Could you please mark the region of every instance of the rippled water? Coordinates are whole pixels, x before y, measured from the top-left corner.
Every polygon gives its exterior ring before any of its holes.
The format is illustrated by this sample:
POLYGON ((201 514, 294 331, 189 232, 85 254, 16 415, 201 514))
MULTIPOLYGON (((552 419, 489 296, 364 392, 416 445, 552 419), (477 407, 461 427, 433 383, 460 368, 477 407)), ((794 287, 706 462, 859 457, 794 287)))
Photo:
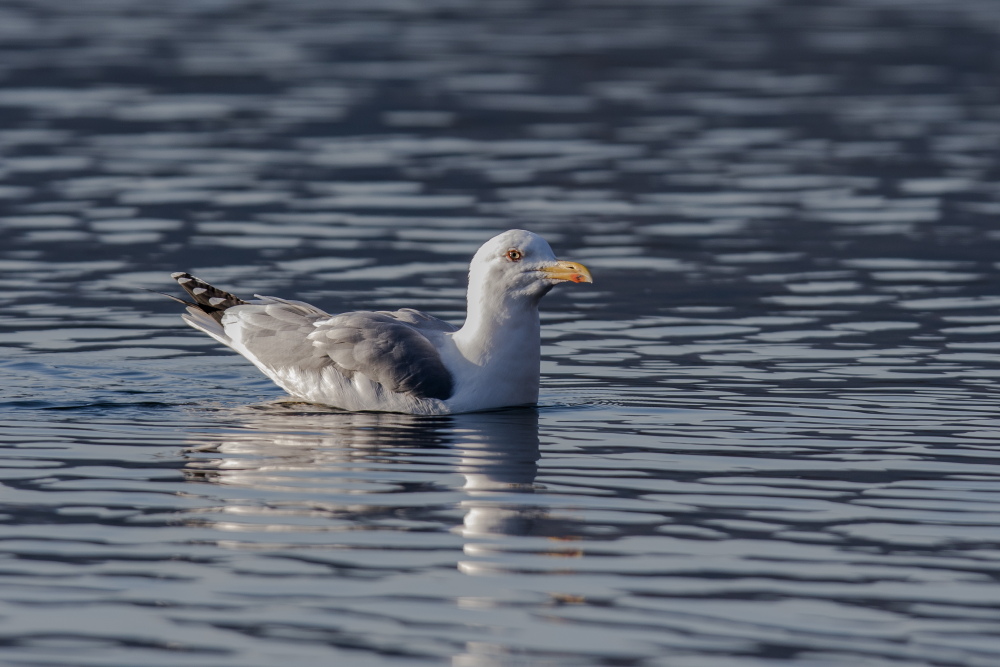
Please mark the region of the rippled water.
POLYGON ((0 6, 0 464, 0 657, 6 664, 53 667, 365 665, 717 667, 1000 664, 1000 253, 1000 88, 1000 5, 993 0, 780 0, 408 2, 45 0, 0 6), (538 408, 442 418, 344 413, 290 402, 249 364, 181 324, 175 303, 138 288, 174 291, 166 273, 184 269, 234 291, 303 298, 332 311, 410 306, 461 321, 467 260, 484 239, 511 226, 542 232, 561 256, 586 262, 597 283, 554 290, 544 304, 542 401, 538 408))

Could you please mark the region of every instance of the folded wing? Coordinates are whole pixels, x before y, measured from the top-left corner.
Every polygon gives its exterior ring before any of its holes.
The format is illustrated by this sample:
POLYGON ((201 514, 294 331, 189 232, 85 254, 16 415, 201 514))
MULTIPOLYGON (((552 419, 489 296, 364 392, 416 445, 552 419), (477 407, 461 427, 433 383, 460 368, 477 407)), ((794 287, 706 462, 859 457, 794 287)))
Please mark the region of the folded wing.
POLYGON ((259 297, 254 302, 227 308, 220 323, 236 349, 245 354, 272 377, 293 369, 296 374, 322 373, 330 367, 349 380, 360 374, 388 391, 405 394, 416 398, 447 399, 453 394, 454 383, 435 342, 442 340, 444 334, 457 328, 440 320, 411 309, 392 312, 353 312, 332 316, 308 304, 271 297, 259 297))

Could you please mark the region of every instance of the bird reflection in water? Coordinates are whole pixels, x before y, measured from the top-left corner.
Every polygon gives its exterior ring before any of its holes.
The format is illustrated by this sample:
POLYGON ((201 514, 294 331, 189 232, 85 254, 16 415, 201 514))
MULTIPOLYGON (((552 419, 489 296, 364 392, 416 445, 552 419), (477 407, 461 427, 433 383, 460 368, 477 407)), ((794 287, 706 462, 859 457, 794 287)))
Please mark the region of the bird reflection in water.
MULTIPOLYGON (((461 456, 457 469, 465 479, 463 487, 467 497, 459 503, 463 511, 463 525, 454 530, 466 538, 462 549, 468 558, 458 563, 459 570, 468 574, 485 574, 510 571, 510 565, 503 565, 492 558, 512 551, 512 545, 502 538, 509 536, 541 537, 566 540, 569 523, 554 517, 538 503, 533 503, 530 497, 517 494, 533 494, 541 488, 535 482, 540 458, 537 409, 524 409, 469 416, 468 425, 462 424, 456 430, 460 436, 456 444, 461 456)), ((544 555, 567 555, 565 551, 552 549, 548 543, 543 550, 544 555)), ((526 544, 520 550, 531 549, 526 544)))
MULTIPOLYGON (((340 412, 305 404, 283 402, 243 408, 239 412, 237 426, 226 439, 190 447, 185 472, 190 480, 263 491, 252 500, 226 493, 225 507, 215 508, 206 514, 223 514, 223 521, 208 521, 214 528, 246 533, 254 531, 307 533, 335 531, 349 543, 352 530, 384 530, 387 547, 400 530, 449 531, 465 538, 457 568, 468 575, 503 571, 495 555, 512 552, 507 536, 544 537, 561 540, 570 539, 571 523, 554 517, 533 500, 539 457, 538 409, 521 408, 485 413, 427 417, 397 414, 340 412), (463 512, 462 525, 454 525, 453 508, 463 512), (433 502, 420 502, 417 494, 432 494, 433 502)), ((351 544, 310 543, 287 546, 352 548, 351 544)), ((552 542, 546 540, 545 555, 567 555, 574 552, 551 548, 552 542)))

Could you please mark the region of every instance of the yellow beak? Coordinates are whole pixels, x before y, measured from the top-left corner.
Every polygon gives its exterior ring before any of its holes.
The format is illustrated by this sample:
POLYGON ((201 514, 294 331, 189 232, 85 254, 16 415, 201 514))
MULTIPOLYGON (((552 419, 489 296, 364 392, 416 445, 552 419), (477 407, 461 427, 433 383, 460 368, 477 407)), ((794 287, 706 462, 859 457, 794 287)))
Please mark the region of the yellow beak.
POLYGON ((577 262, 567 261, 559 261, 553 265, 545 267, 540 270, 547 278, 562 281, 570 281, 576 283, 593 283, 590 271, 583 265, 577 262))

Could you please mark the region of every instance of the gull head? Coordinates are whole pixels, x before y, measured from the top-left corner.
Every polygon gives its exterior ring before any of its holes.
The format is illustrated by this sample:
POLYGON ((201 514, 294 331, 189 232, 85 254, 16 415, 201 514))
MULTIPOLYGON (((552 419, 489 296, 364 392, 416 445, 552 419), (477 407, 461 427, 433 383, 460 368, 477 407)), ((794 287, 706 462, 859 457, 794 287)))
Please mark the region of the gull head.
POLYGON ((558 260, 547 242, 541 236, 524 230, 509 230, 490 239, 477 251, 470 265, 470 298, 476 290, 480 298, 507 303, 520 302, 535 305, 555 285, 562 282, 593 283, 589 270, 578 262, 558 260))

